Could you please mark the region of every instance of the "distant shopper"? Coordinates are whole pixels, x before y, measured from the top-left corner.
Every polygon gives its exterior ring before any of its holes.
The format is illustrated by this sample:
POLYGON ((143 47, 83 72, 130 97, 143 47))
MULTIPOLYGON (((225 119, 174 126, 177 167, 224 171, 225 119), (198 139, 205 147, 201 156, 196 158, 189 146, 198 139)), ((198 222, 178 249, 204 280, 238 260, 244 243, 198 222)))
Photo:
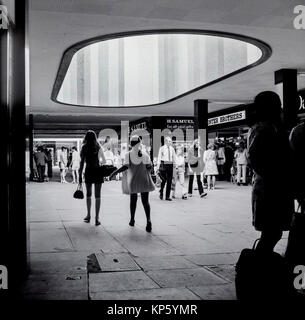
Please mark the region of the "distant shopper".
POLYGON ((281 118, 282 114, 281 101, 278 95, 273 92, 266 91, 257 95, 254 102, 256 110, 256 120, 254 126, 250 129, 249 140, 249 162, 255 173, 252 195, 253 224, 256 230, 261 231, 261 237, 256 249, 262 252, 272 252, 275 246, 282 236, 283 230, 289 230, 291 223, 292 213, 294 209, 291 188, 287 187, 290 183, 290 179, 289 175, 282 174, 284 168, 292 168, 291 153, 288 137, 284 129, 281 118))
POLYGON ((224 168, 226 161, 226 159, 224 145, 221 141, 221 143, 219 143, 217 153, 217 163, 219 174, 221 177, 222 179, 224 176, 224 168))
POLYGON ((64 146, 61 149, 60 153, 59 151, 59 165, 60 171, 61 183, 67 183, 66 178, 66 172, 68 160, 67 157, 67 150, 64 146))
POLYGON ((52 154, 50 149, 48 149, 46 150, 47 164, 47 175, 50 180, 53 176, 53 159, 52 154))
POLYGON ((228 141, 225 145, 224 149, 225 153, 225 158, 226 160, 224 166, 224 173, 226 181, 231 182, 232 173, 231 169, 233 164, 234 156, 234 150, 231 143, 229 142, 228 141))
POLYGON ((247 167, 247 161, 248 163, 247 156, 247 151, 243 142, 240 142, 238 147, 235 153, 234 157, 236 161, 237 171, 237 185, 240 185, 242 179, 243 186, 244 185, 246 185, 247 167))
POLYGON ((126 175, 124 176, 122 181, 123 191, 124 194, 130 194, 130 213, 131 215, 129 225, 134 227, 135 221, 135 215, 137 203, 138 195, 140 192, 142 202, 145 212, 147 221, 146 230, 147 232, 151 232, 152 229, 151 216, 150 217, 151 210, 149 202, 149 192, 153 191, 155 187, 150 174, 152 168, 152 164, 149 155, 145 151, 141 151, 141 141, 140 137, 135 135, 131 137, 130 142, 131 147, 132 147, 131 151, 127 152, 125 156, 124 165, 120 168, 113 172, 110 176, 111 178, 122 172, 126 171, 126 175))
POLYGON ((97 137, 94 131, 88 130, 84 138, 83 143, 81 150, 80 155, 79 182, 81 185, 84 166, 86 164, 85 172, 84 177, 85 177, 86 193, 87 215, 84 219, 84 222, 90 223, 91 217, 91 207, 92 203, 91 199, 92 195, 92 186, 94 183, 95 193, 95 225, 98 226, 101 224, 99 220, 100 207, 101 203, 101 190, 102 184, 104 180, 101 174, 100 165, 106 163, 106 161, 103 150, 101 146, 98 141, 97 137))
POLYGON ((38 173, 39 178, 39 182, 44 182, 45 169, 46 169, 47 158, 46 154, 45 154, 42 146, 37 147, 37 151, 34 156, 38 173))
MULTIPOLYGON (((118 149, 116 149, 114 153, 114 165, 116 168, 120 168, 122 165, 122 161, 120 153, 118 149)), ((120 173, 115 176, 116 181, 119 181, 121 177, 122 173, 120 173)))
POLYGON ((183 147, 179 146, 176 151, 176 164, 174 170, 174 175, 173 179, 175 182, 173 186, 172 184, 172 198, 176 198, 176 192, 177 182, 179 183, 182 188, 182 198, 183 200, 187 200, 187 190, 185 184, 185 160, 183 147))
POLYGON ((199 194, 201 198, 202 198, 208 194, 204 192, 204 190, 203 185, 201 179, 201 172, 202 174, 204 168, 203 157, 203 151, 199 143, 199 139, 197 139, 193 141, 194 142, 190 145, 187 156, 188 170, 189 179, 188 192, 188 196, 192 198, 194 176, 196 176, 199 194))
POLYGON ((217 160, 217 156, 215 150, 215 146, 213 143, 209 143, 211 144, 208 144, 208 149, 204 152, 203 156, 203 160, 205 168, 204 167, 204 172, 207 177, 208 191, 213 190, 215 189, 216 179, 216 175, 218 175, 217 160))
POLYGON ((165 185, 166 185, 166 200, 169 201, 173 201, 170 197, 171 187, 173 175, 173 169, 176 162, 176 154, 174 149, 172 145, 172 140, 168 135, 164 140, 164 145, 160 148, 158 157, 157 168, 158 171, 162 181, 161 184, 160 192, 159 196, 162 201, 163 199, 163 193, 165 185))
POLYGON ((72 175, 73 179, 72 183, 77 183, 79 182, 79 178, 80 160, 80 156, 78 151, 76 147, 72 147, 72 158, 71 163, 72 175))

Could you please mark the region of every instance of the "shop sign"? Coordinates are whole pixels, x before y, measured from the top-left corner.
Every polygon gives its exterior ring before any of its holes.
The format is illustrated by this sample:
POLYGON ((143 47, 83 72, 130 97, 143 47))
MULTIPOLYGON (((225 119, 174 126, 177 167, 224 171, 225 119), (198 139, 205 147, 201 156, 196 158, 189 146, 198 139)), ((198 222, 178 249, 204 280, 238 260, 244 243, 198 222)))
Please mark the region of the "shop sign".
POLYGON ((193 129, 194 127, 194 121, 193 119, 179 118, 167 118, 166 121, 166 127, 171 130, 180 129, 184 130, 189 129, 193 129))
POLYGON ((147 122, 142 122, 140 123, 131 125, 130 128, 131 133, 132 131, 141 130, 146 130, 148 129, 147 122))
POLYGON ((246 118, 246 112, 244 111, 239 111, 241 112, 237 112, 221 116, 208 119, 208 126, 220 125, 223 124, 238 121, 247 119, 246 118))

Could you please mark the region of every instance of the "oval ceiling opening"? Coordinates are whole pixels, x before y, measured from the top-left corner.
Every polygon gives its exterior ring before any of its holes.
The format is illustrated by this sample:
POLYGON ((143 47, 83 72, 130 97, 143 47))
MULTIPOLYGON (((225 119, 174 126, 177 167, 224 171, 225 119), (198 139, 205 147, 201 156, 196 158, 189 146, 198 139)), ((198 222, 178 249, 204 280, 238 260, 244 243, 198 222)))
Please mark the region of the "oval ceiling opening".
POLYGON ((187 32, 172 32, 154 33, 150 32, 138 34, 132 33, 111 38, 99 38, 78 44, 67 50, 63 58, 52 95, 53 100, 60 103, 78 106, 97 107, 136 107, 162 104, 176 99, 262 63, 270 56, 271 51, 268 46, 256 40, 241 37, 218 34, 195 33, 187 32))

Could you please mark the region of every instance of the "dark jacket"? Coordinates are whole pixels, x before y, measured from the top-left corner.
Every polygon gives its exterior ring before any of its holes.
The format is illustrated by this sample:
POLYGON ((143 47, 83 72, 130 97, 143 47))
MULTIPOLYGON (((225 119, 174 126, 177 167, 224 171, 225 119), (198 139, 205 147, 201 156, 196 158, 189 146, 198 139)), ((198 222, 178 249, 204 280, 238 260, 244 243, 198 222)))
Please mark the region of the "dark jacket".
POLYGON ((249 161, 254 171, 255 175, 252 193, 252 202, 253 224, 256 230, 260 231, 268 229, 285 230, 289 230, 291 223, 292 214, 294 210, 294 204, 292 192, 289 186, 292 182, 289 178, 293 176, 292 167, 292 153, 289 144, 288 137, 280 125, 265 121, 255 124, 251 130, 249 138, 249 149, 248 151, 249 161))

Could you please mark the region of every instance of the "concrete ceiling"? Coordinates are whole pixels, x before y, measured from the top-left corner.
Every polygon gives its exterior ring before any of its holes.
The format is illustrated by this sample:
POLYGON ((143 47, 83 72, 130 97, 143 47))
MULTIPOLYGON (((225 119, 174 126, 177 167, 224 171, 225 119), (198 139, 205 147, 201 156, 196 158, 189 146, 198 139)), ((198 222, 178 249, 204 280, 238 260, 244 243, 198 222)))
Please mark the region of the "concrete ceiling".
MULTIPOLYGON (((294 30, 293 25, 294 15, 293 10, 300 0, 200 0, 53 0, 29 0, 29 20, 28 37, 30 53, 30 92, 28 112, 34 114, 39 123, 82 123, 86 121, 108 125, 116 125, 121 119, 132 120, 151 115, 193 115, 193 100, 198 99, 207 99, 211 100, 209 112, 227 108, 239 103, 251 101, 256 94, 263 90, 276 90, 274 83, 274 71, 284 68, 293 68, 305 71, 305 30, 294 30), (122 108, 110 109, 101 109, 66 106, 52 102, 50 96, 63 53, 67 48, 80 41, 94 37, 118 32, 154 29, 176 29, 197 29, 229 32, 256 38, 269 44, 273 51, 271 58, 261 65, 175 101, 164 105, 141 108, 126 109, 122 108)), ((299 77, 299 89, 305 88, 305 77, 299 77)))

